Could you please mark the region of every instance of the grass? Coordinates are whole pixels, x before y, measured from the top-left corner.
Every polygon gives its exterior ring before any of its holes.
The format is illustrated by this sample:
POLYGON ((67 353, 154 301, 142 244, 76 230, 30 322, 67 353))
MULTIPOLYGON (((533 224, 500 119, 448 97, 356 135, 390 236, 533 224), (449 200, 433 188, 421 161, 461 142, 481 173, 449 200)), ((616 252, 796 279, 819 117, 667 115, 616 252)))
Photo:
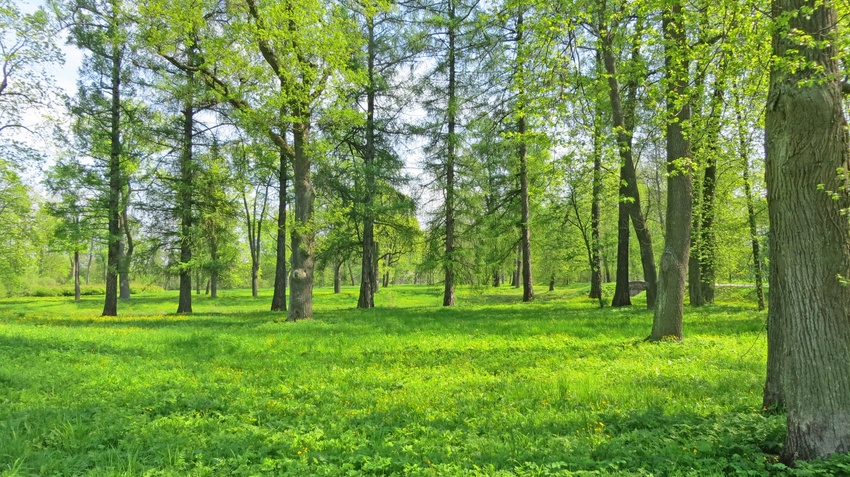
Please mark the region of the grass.
POLYGON ((269 312, 270 290, 255 300, 244 290, 225 291, 220 299, 196 297, 193 315, 175 315, 175 292, 140 295, 119 304, 120 317, 101 319, 102 297, 89 297, 77 304, 65 297, 0 300, 0 475, 301 475, 480 475, 509 476, 584 475, 742 475, 838 473, 850 460, 835 459, 790 469, 774 462, 784 434, 784 416, 764 413, 760 407, 765 361, 765 314, 734 292, 720 304, 686 311, 684 342, 653 344, 642 341, 651 328, 652 313, 640 307, 599 309, 584 297, 588 289, 580 285, 538 294, 536 303, 520 304, 516 289, 460 289, 459 307, 440 308, 440 288, 401 286, 380 291, 373 310, 355 310, 357 289, 345 288, 340 296, 319 288, 315 294, 315 321, 279 323, 280 315, 269 312))

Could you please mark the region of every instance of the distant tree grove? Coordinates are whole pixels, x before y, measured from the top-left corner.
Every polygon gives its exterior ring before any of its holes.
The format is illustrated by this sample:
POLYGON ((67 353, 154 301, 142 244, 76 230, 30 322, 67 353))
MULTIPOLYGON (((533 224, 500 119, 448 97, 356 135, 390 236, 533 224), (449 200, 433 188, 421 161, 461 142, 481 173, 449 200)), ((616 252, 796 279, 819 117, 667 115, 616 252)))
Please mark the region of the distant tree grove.
POLYGON ((0 225, 0 295, 105 294, 103 316, 114 316, 134 292, 155 289, 179 289, 176 312, 191 313, 193 293, 214 296, 226 288, 272 289, 269 307, 287 321, 313 318, 314 286, 352 287, 359 308, 374 308, 379 290, 401 283, 441 286, 443 306, 456 305, 455 286, 521 287, 523 303, 568 282, 588 282, 588 297, 602 306, 628 306, 638 280, 654 315, 648 341, 682 340, 684 307, 714 303, 717 283, 752 286, 763 310, 769 281, 767 409, 788 412, 788 435, 782 459, 787 462, 850 452, 850 206, 847 122, 850 3, 827 0, 503 0, 482 3, 466 0, 145 0, 56 0, 28 14, 10 0, 0 0, 0 225), (83 54, 75 92, 60 91, 50 72, 62 59, 61 37, 83 54))

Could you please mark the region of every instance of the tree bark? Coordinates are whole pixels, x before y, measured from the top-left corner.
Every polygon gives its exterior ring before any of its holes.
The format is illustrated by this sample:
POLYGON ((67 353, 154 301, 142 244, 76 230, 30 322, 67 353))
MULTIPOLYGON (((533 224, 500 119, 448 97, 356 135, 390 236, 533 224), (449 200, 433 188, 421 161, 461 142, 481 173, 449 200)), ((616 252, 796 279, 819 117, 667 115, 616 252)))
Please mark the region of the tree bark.
POLYGON ((292 270, 290 280, 290 304, 287 321, 313 318, 313 304, 312 295, 314 279, 314 253, 313 208, 315 197, 310 170, 311 158, 307 148, 309 141, 310 128, 309 111, 304 105, 300 105, 293 113, 301 120, 293 125, 294 148, 295 152, 294 167, 295 208, 294 213, 295 224, 291 233, 291 252, 292 270))
POLYGON ((690 142, 683 129, 690 121, 690 106, 686 98, 688 83, 688 65, 682 3, 676 2, 664 11, 662 23, 665 41, 665 66, 667 81, 667 105, 668 117, 666 129, 668 185, 665 244, 661 259, 660 267, 657 305, 655 310, 652 331, 648 340, 682 339, 683 306, 691 235, 692 205, 692 169, 690 163, 690 142))
MULTIPOLYGON (((701 222, 698 213, 694 213, 692 217, 692 223, 690 248, 688 264, 688 287, 689 301, 691 306, 699 307, 704 305, 705 301, 702 292, 702 280, 699 254, 701 249, 700 245, 701 237, 700 230, 701 222)), ((697 211, 701 210, 699 202, 702 192, 698 189, 692 192, 692 210, 697 211)), ((698 180, 696 187, 701 187, 698 180)))
POLYGON ((80 281, 80 255, 78 250, 74 250, 73 265, 74 291, 75 302, 79 302, 81 298, 80 281))
MULTIPOLYGON (((177 313, 192 313, 192 297, 191 270, 188 265, 192 259, 191 239, 193 223, 192 204, 192 194, 194 189, 193 158, 193 138, 194 116, 195 111, 191 101, 187 101, 182 112, 183 116, 183 124, 182 151, 180 159, 180 179, 178 183, 178 206, 180 225, 180 255, 179 294, 177 313)), ((192 73, 188 73, 191 82, 192 73)))
MULTIPOLYGON (((778 28, 773 37, 773 54, 777 60, 772 66, 765 120, 766 142, 766 178, 770 226, 771 310, 779 303, 774 319, 784 353, 780 364, 787 411, 787 434, 781 459, 787 463, 824 457, 850 451, 850 374, 847 369, 850 358, 850 288, 842 281, 850 276, 850 225, 844 212, 850 205, 845 174, 848 168, 848 142, 836 56, 837 14, 832 2, 815 3, 803 0, 773 0, 773 17, 787 19, 787 30, 778 28), (783 66, 788 58, 801 66, 793 71, 783 66), (809 40, 803 41, 788 31, 799 32, 809 40), (775 302, 778 290, 781 298, 775 302)), ((769 341, 769 348, 777 344, 769 341)))
MULTIPOLYGON (((591 286, 588 298, 602 300, 602 276, 600 230, 602 185, 602 158, 601 137, 602 133, 601 122, 601 109, 598 100, 597 102, 594 123, 593 153, 594 157, 591 213, 591 252, 590 256, 591 278, 591 286)), ((597 57, 597 64, 601 66, 602 60, 598 52, 597 57)))
POLYGON ((364 162, 365 194, 363 200, 364 205, 361 280, 360 290, 357 308, 374 308, 374 296, 377 289, 373 286, 376 282, 375 269, 373 265, 375 260, 374 219, 375 173, 374 166, 375 152, 375 125, 374 121, 376 88, 375 79, 375 69, 376 49, 374 27, 374 19, 370 16, 368 20, 367 69, 368 81, 366 94, 367 98, 366 141, 363 158, 364 162))
MULTIPOLYGON (((625 196, 621 195, 618 207, 618 235, 617 258, 616 280, 615 291, 611 305, 612 307, 631 306, 629 286, 629 220, 628 205, 623 201, 625 196)), ((621 169, 621 176, 620 194, 624 193, 624 188, 622 180, 622 166, 621 169)))
MULTIPOLYGON (((608 78, 608 88, 612 111, 613 126, 617 136, 617 144, 621 163, 620 172, 620 204, 630 216, 640 247, 641 260, 646 286, 647 308, 654 308, 656 299, 657 280, 651 236, 643 214, 632 152, 632 137, 634 129, 634 118, 637 99, 636 97, 637 83, 633 78, 627 85, 628 95, 625 107, 622 102, 613 44, 613 32, 608 31, 606 26, 601 25, 603 61, 608 78)), ((626 288, 615 293, 611 306, 622 306, 622 304, 630 304, 630 299, 625 302, 623 294, 628 294, 628 276, 625 280, 626 288)), ((618 249, 618 289, 621 285, 620 270, 624 269, 628 273, 628 266, 619 263, 623 259, 628 260, 628 244, 625 251, 618 249)), ((639 46, 636 39, 632 55, 634 61, 639 58, 639 46)), ((617 239, 623 240, 622 231, 617 239)))
POLYGON ((737 131, 740 151, 739 151, 742 163, 742 177, 744 185, 745 194, 745 198, 747 206, 748 222, 752 246, 753 261, 754 269, 754 283, 756 290, 759 311, 765 309, 765 303, 763 287, 763 273, 761 265, 761 259, 760 244, 757 230, 753 196, 750 179, 749 162, 749 148, 745 125, 741 116, 740 96, 735 94, 736 106, 737 131))
MULTIPOLYGON (((284 147, 279 147, 279 166, 278 173, 279 190, 277 236, 276 249, 276 262, 275 271, 274 288, 271 306, 271 311, 287 311, 286 291, 287 279, 286 243, 287 239, 286 234, 287 208, 288 178, 288 162, 289 158, 284 147)), ((280 135, 282 139, 285 135, 285 131, 281 130, 280 135)))
POLYGON ((108 206, 108 222, 107 261, 105 283, 105 300, 102 316, 117 316, 118 280, 118 271, 120 264, 119 244, 121 235, 119 224, 120 217, 119 204, 122 183, 121 158, 120 125, 121 112, 120 103, 121 53, 120 48, 117 44, 112 47, 110 138, 110 154, 107 172, 109 180, 109 185, 107 202, 108 206))
POLYGON ((338 294, 341 293, 341 276, 340 271, 342 264, 341 262, 336 262, 333 264, 334 278, 334 294, 338 294))
POLYGON ((445 218, 445 249, 444 266, 445 272, 443 306, 455 306, 455 269, 457 261, 455 255, 455 203, 455 176, 455 158, 457 138, 456 133, 457 100, 456 93, 456 73, 455 42, 456 38, 455 13, 454 3, 449 1, 448 54, 448 68, 449 74, 447 87, 448 101, 447 125, 448 129, 447 144, 447 156, 445 166, 446 177, 445 218))

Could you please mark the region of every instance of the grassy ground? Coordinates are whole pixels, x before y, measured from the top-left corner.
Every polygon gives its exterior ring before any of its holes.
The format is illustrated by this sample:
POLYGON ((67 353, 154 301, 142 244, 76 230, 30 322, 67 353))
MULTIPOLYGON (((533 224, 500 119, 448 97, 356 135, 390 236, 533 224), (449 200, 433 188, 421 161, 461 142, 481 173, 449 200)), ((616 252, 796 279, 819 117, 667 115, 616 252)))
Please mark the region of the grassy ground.
MULTIPOLYGON (((462 289, 457 308, 442 309, 439 288, 398 286, 379 292, 374 310, 355 310, 357 289, 345 288, 340 296, 319 288, 315 295, 316 320, 296 323, 275 322, 281 316, 267 311, 271 291, 254 300, 247 291, 225 291, 220 299, 195 298, 195 315, 175 315, 176 293, 140 295, 119 304, 119 318, 99 318, 103 297, 87 297, 78 304, 67 298, 0 299, 0 475, 541 475, 755 475, 792 472, 774 461, 784 433, 784 417, 765 414, 760 408, 765 359, 764 313, 756 311, 745 290, 724 291, 724 303, 686 312, 684 342, 652 344, 641 341, 650 331, 652 314, 639 305, 625 309, 597 308, 581 285, 539 295, 535 304, 519 304, 520 293, 512 289, 462 289)), ((849 460, 810 464, 795 473, 837 472, 849 460)))

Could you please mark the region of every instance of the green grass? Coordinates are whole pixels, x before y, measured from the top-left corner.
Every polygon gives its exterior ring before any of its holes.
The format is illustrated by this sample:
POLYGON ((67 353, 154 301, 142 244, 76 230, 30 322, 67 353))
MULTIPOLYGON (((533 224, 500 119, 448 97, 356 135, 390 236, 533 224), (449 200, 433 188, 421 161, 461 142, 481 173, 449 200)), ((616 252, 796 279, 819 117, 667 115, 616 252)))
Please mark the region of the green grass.
MULTIPOLYGON (((374 310, 355 310, 357 289, 345 288, 340 296, 319 288, 315 294, 315 321, 277 322, 281 315, 268 312, 270 290, 253 300, 245 290, 224 291, 222 298, 195 297, 195 315, 175 315, 175 292, 140 295, 119 304, 119 318, 101 318, 102 297, 85 297, 79 304, 66 297, 0 300, 0 475, 501 475, 756 475, 792 472, 774 461, 784 434, 784 417, 765 413, 760 408, 765 361, 764 313, 736 294, 735 301, 686 311, 684 342, 653 344, 641 341, 650 331, 652 314, 641 307, 600 309, 584 297, 588 287, 579 285, 552 292, 539 292, 536 303, 520 305, 518 290, 483 288, 460 289, 459 307, 442 309, 440 288, 396 286, 379 292, 374 310)), ((849 461, 841 459, 804 466, 795 473, 832 473, 849 461)))

